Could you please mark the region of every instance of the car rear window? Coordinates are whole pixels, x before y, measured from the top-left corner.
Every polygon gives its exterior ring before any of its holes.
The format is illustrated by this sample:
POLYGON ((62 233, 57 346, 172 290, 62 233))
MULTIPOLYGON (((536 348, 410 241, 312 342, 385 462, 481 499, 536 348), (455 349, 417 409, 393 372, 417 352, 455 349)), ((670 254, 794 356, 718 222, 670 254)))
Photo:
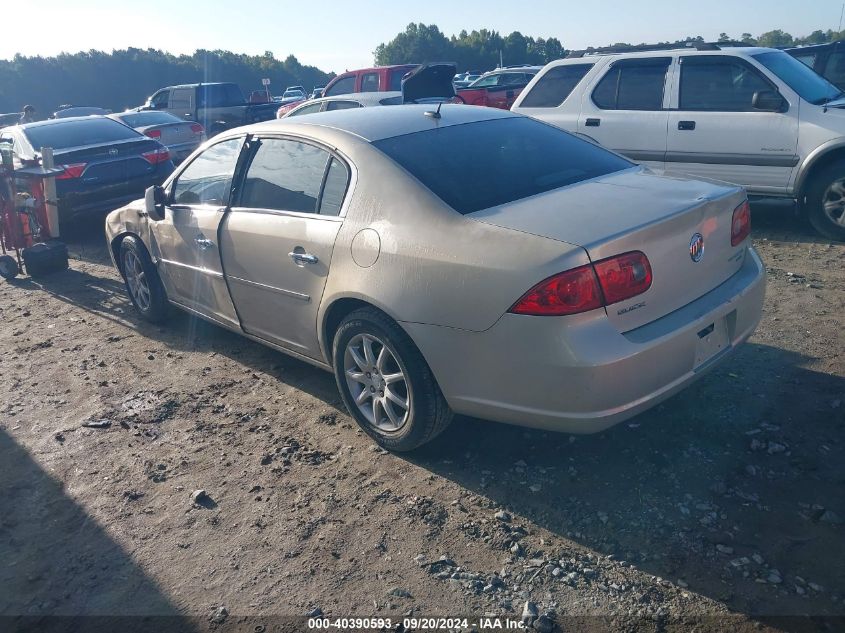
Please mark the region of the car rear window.
POLYGON ((513 117, 442 127, 376 141, 372 144, 403 167, 446 203, 463 215, 514 201, 631 167, 632 163, 598 146, 569 134, 557 128, 526 117, 513 117))
POLYGON ((142 137, 139 133, 128 127, 111 119, 105 118, 87 118, 89 119, 71 120, 23 129, 24 133, 33 148, 37 151, 42 147, 49 147, 55 150, 82 146, 102 144, 142 137))
POLYGON ((135 128, 155 125, 159 125, 183 122, 182 120, 175 116, 165 112, 140 112, 136 113, 126 114, 118 116, 122 122, 131 127, 135 128))

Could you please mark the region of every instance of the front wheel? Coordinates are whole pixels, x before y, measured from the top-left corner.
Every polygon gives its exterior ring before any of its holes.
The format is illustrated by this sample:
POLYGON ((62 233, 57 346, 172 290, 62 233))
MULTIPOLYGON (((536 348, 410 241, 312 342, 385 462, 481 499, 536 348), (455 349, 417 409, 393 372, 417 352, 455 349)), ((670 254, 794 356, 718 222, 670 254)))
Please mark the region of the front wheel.
POLYGON ((147 250, 139 238, 132 236, 127 236, 121 242, 120 253, 121 271, 123 275, 128 293, 135 308, 145 320, 155 323, 163 321, 167 314, 168 302, 162 282, 147 250))
POLYGON ((353 312, 345 318, 336 332, 333 343, 333 364, 337 385, 345 405, 361 428, 380 445, 392 451, 410 451, 430 441, 447 427, 453 416, 429 367, 412 341, 397 324, 381 312, 373 308, 364 308, 353 312))
POLYGON ((810 222, 817 231, 828 238, 845 241, 845 161, 837 161, 826 167, 814 176, 808 188, 805 202, 807 215, 810 222))

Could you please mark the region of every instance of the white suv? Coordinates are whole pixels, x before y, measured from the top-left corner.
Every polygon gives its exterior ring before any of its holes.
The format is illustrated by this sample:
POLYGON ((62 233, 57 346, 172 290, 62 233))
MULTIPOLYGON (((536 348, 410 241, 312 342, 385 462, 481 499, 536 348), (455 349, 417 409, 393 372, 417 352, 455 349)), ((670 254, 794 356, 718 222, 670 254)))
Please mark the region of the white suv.
POLYGON ((651 167, 688 173, 744 185, 753 197, 795 198, 818 232, 835 239, 845 239, 845 94, 785 52, 768 48, 726 47, 696 42, 697 48, 646 47, 650 50, 625 53, 594 51, 578 53, 546 65, 519 96, 511 109, 542 120, 592 140, 651 167))

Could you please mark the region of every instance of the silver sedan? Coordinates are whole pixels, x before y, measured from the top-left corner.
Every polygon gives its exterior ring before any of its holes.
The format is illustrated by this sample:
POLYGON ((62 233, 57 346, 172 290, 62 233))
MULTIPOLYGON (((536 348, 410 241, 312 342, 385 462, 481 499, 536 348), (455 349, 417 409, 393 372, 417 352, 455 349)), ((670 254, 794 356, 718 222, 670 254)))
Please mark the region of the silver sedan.
POLYGON ((160 187, 149 188, 145 199, 110 213, 106 224, 111 250, 137 311, 147 320, 164 321, 171 304, 334 373, 343 401, 360 426, 383 447, 398 451, 414 449, 441 433, 455 413, 528 426, 578 433, 598 432, 668 398, 723 360, 751 335, 760 319, 765 285, 764 267, 749 242, 750 214, 744 191, 739 187, 654 173, 604 149, 535 120, 487 107, 411 105, 399 108, 360 108, 263 123, 222 133, 204 145, 160 187))

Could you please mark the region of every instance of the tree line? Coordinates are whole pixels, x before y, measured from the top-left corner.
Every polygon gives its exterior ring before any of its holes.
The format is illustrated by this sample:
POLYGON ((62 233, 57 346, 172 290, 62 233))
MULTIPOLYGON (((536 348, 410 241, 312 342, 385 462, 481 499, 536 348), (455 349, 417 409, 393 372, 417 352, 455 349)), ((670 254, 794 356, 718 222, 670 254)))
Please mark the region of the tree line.
MULTIPOLYGON (((504 36, 497 31, 484 29, 468 32, 464 30, 457 35, 445 36, 436 25, 429 25, 412 23, 389 42, 380 44, 374 51, 375 63, 381 65, 435 61, 456 61, 459 71, 472 70, 488 70, 499 65, 501 59, 504 65, 524 64, 541 65, 566 56, 569 52, 557 38, 535 38, 516 31, 504 36)), ((744 32, 735 38, 724 32, 719 35, 719 42, 738 41, 754 46, 775 47, 786 47, 826 43, 845 38, 845 31, 817 30, 806 36, 794 37, 781 29, 766 32, 756 37, 744 32)), ((680 44, 705 40, 701 35, 687 37, 671 42, 659 42, 656 44, 680 44)), ((608 45, 621 49, 632 48, 638 44, 619 42, 608 45)))
POLYGON ((20 111, 25 103, 35 105, 38 118, 45 118, 61 105, 96 106, 119 111, 142 104, 157 89, 170 85, 200 82, 229 81, 238 83, 248 99, 251 90, 262 90, 261 78, 270 78, 272 94, 280 94, 289 85, 302 85, 307 89, 324 85, 335 75, 311 66, 303 65, 292 55, 283 60, 276 59, 272 52, 252 56, 219 50, 198 50, 192 55, 176 56, 159 50, 130 48, 109 53, 94 50, 51 57, 25 57, 17 54, 12 60, 0 60, 0 113, 20 111))

